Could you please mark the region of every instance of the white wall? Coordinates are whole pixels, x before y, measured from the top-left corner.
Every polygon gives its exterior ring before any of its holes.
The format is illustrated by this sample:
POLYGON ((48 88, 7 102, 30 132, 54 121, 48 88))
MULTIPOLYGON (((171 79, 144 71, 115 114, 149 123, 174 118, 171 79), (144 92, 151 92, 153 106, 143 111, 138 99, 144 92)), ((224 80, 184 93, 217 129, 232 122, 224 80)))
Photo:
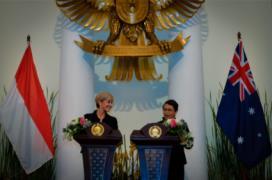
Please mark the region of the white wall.
POLYGON ((27 34, 31 35, 33 57, 34 57, 37 70, 43 89, 47 86, 52 90, 58 90, 59 68, 59 49, 55 42, 54 43, 53 35, 56 19, 58 12, 57 7, 55 7, 54 1, 34 2, 19 2, 0 2, 0 75, 0 85, 1 91, 4 84, 8 89, 17 69, 27 45, 26 40, 27 34))
MULTIPOLYGON (((208 99, 210 91, 216 98, 220 88, 218 83, 221 83, 224 88, 228 73, 231 64, 234 51, 237 44, 237 32, 241 31, 245 49, 257 87, 262 95, 266 91, 271 99, 272 95, 272 82, 271 78, 272 56, 271 54, 272 50, 272 20, 272 2, 264 1, 247 2, 243 1, 238 2, 230 1, 224 2, 226 1, 207 1, 205 7, 208 17, 209 33, 208 38, 204 45, 203 51, 204 61, 203 63, 204 67, 204 74, 205 94, 208 99)), ((211 117, 209 108, 206 103, 206 121, 208 127, 211 117)))
POLYGON ((272 20, 271 22, 272 14, 272 4, 268 2, 252 2, 248 3, 240 2, 212 2, 208 1, 205 6, 208 15, 209 33, 208 39, 204 45, 203 51, 204 57, 204 66, 205 80, 206 94, 211 90, 214 94, 218 88, 218 82, 225 84, 226 79, 232 59, 235 48, 237 44, 237 32, 241 31, 245 49, 257 86, 262 93, 265 89, 272 96, 272 80, 270 79, 271 73, 270 69, 272 66, 272 54, 271 56, 272 44, 271 42, 272 38, 272 20))

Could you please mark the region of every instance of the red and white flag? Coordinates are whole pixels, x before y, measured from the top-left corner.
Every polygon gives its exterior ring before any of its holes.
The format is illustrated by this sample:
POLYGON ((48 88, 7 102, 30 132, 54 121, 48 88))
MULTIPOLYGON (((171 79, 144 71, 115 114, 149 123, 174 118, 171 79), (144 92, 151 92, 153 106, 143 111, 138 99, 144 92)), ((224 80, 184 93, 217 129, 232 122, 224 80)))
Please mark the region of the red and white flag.
POLYGON ((28 174, 36 170, 53 157, 54 153, 53 141, 50 115, 46 101, 40 84, 34 63, 30 45, 28 45, 18 69, 16 73, 14 81, 10 90, 4 102, 0 108, 0 122, 13 147, 22 166, 28 174))

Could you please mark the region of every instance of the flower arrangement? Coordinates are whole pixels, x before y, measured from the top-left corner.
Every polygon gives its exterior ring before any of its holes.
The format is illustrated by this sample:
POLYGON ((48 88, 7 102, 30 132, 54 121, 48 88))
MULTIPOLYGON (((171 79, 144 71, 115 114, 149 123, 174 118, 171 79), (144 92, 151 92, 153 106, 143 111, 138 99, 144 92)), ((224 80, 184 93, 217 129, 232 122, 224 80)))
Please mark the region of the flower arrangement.
POLYGON ((92 124, 92 122, 90 120, 86 119, 83 117, 79 117, 74 119, 64 128, 63 127, 64 138, 69 140, 70 141, 72 140, 74 135, 78 134, 84 130, 85 129, 91 126, 92 124))
POLYGON ((168 133, 172 135, 176 135, 179 136, 180 140, 180 144, 184 146, 187 149, 191 149, 193 146, 193 140, 194 140, 190 131, 189 130, 187 123, 182 119, 183 120, 170 119, 166 119, 168 120, 164 121, 164 125, 168 128, 168 133))

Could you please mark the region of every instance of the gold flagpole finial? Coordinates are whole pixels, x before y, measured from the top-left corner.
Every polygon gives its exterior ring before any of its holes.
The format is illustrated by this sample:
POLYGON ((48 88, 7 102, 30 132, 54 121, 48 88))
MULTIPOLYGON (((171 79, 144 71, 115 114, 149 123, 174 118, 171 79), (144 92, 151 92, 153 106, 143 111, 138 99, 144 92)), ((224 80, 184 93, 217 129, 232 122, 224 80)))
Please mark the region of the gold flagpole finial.
POLYGON ((239 32, 237 33, 238 41, 242 40, 241 39, 241 33, 239 32))
POLYGON ((29 34, 27 37, 27 44, 30 45, 30 39, 31 39, 29 34))

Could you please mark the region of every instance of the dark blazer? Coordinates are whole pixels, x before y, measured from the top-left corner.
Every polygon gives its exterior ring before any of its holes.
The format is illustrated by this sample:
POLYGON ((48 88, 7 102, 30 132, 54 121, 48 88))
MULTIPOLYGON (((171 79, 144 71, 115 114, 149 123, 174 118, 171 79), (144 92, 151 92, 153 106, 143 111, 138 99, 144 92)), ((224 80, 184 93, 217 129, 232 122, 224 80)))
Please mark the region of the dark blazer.
MULTIPOLYGON (((108 125, 113 129, 117 129, 116 130, 118 129, 118 125, 117 120, 115 117, 111 116, 110 115, 106 113, 106 114, 103 120, 102 121, 102 122, 107 124, 108 125)), ((98 119, 96 112, 97 112, 96 109, 93 113, 89 113, 84 115, 84 118, 89 120, 93 123, 101 122, 100 121, 99 117, 98 119)))
MULTIPOLYGON (((184 151, 184 147, 182 145, 178 144, 172 148, 170 160, 169 165, 169 169, 168 180, 183 180, 184 178, 184 164, 186 164, 187 163, 184 151)), ((163 119, 162 121, 157 122, 159 123, 163 123, 163 119)))

